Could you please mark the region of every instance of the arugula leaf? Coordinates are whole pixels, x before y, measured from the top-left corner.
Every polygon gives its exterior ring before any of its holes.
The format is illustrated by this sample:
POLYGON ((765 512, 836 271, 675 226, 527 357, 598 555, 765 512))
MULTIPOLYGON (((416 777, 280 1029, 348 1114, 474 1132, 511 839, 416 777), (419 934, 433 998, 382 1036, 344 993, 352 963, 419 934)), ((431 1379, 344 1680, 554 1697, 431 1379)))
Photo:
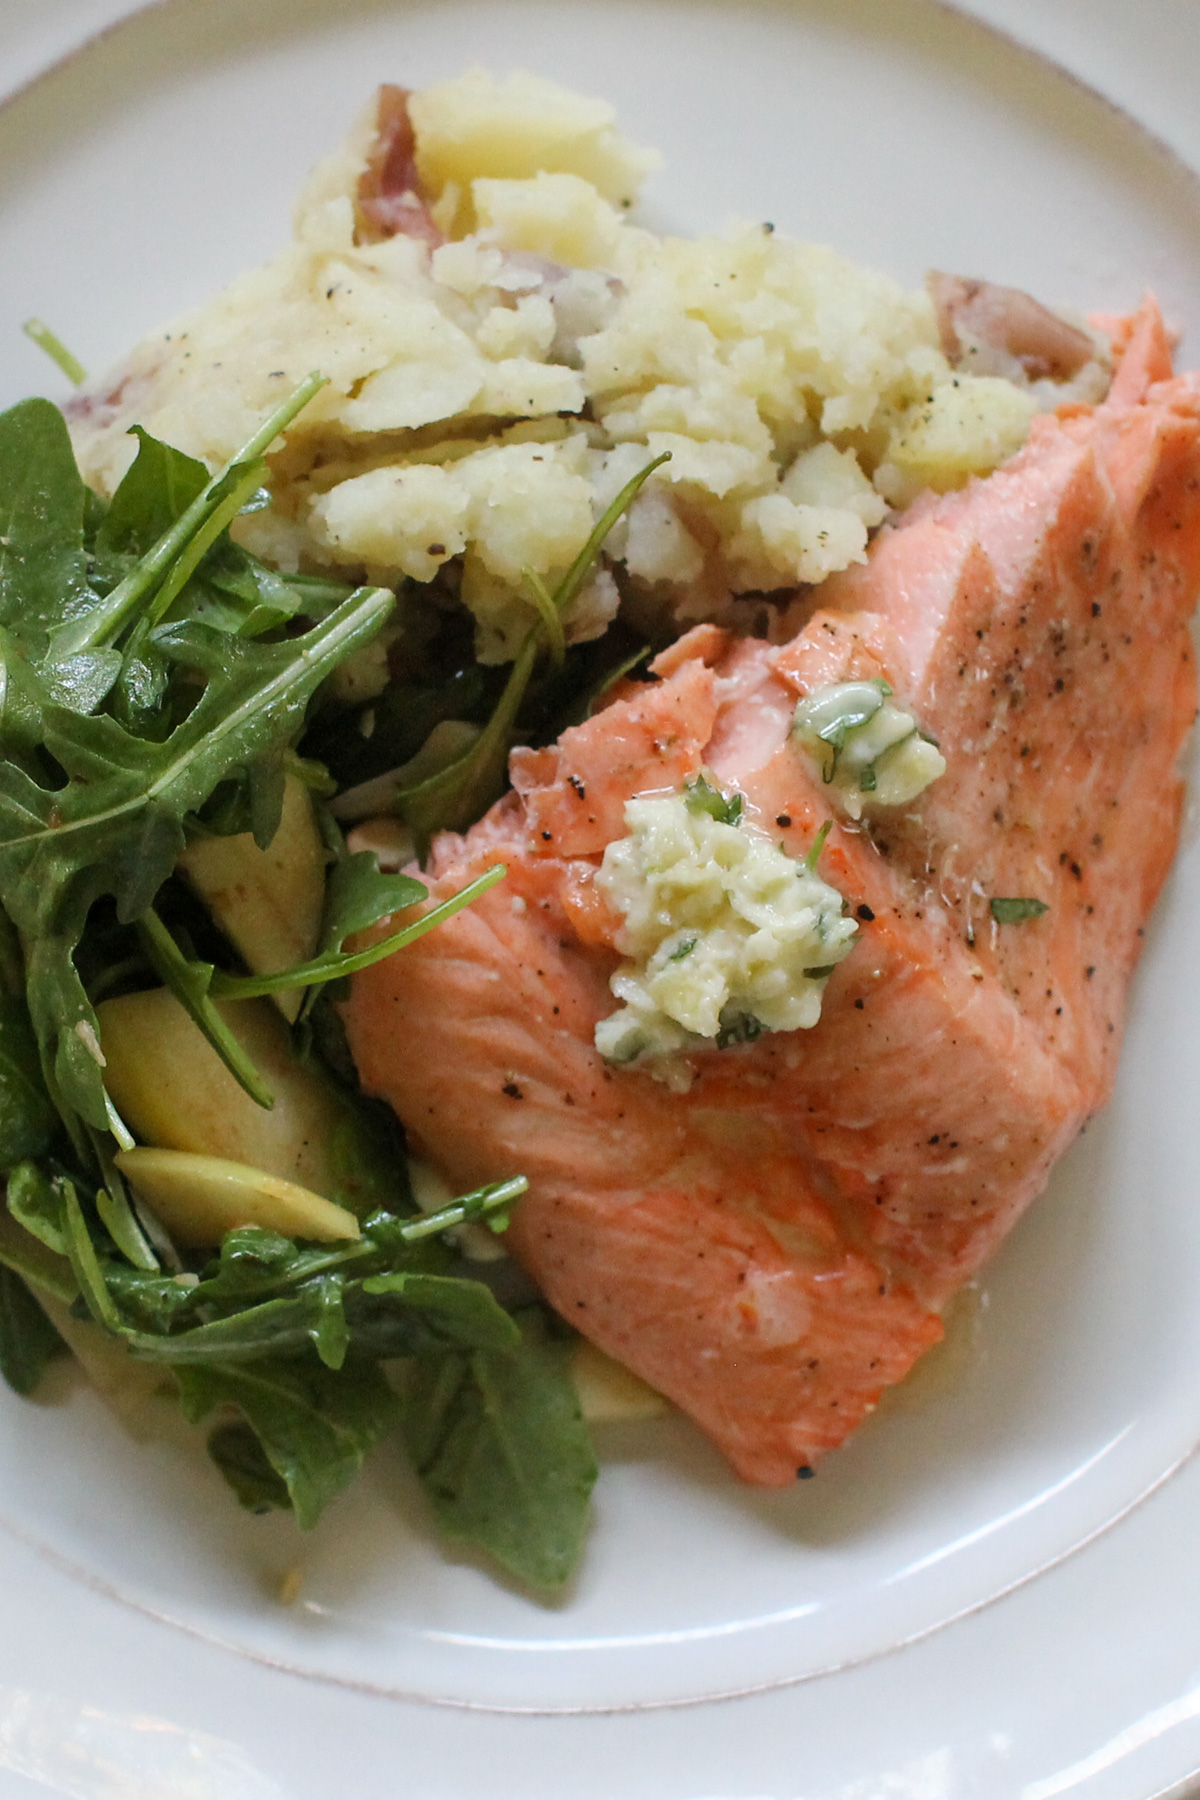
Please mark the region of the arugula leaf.
POLYGON ((531 627, 514 661, 502 695, 483 730, 471 745, 446 767, 409 788, 396 791, 392 803, 415 834, 423 857, 434 834, 441 829, 467 829, 502 792, 515 719, 536 663, 541 644, 541 623, 531 627))
POLYGON ((0 1264, 20 1276, 35 1291, 43 1291, 69 1307, 79 1299, 79 1289, 65 1255, 54 1253, 22 1226, 8 1210, 0 1209, 0 1264))
POLYGON ((245 1421, 239 1419, 216 1427, 210 1434, 207 1445, 210 1456, 244 1508, 259 1515, 274 1509, 289 1510, 291 1502, 287 1484, 270 1464, 260 1439, 245 1421))
POLYGON ((25 999, 24 975, 18 941, 7 917, 0 908, 0 1171, 10 1169, 15 1163, 44 1154, 52 1142, 56 1126, 55 1115, 42 1080, 37 1047, 25 999))
POLYGON ((101 1261, 91 1237, 75 1187, 68 1179, 62 1180, 63 1216, 67 1257, 83 1298, 96 1323, 112 1331, 120 1330, 120 1316, 105 1279, 101 1261))
POLYGON ((24 641, 42 647, 51 624, 96 602, 87 582, 84 537, 86 489, 77 468, 65 421, 58 409, 45 400, 33 399, 20 402, 0 416, 0 623, 20 633, 24 641))
POLYGON ((241 637, 257 637, 299 615, 314 619, 322 617, 352 591, 347 585, 333 582, 321 583, 302 577, 284 578, 225 536, 210 549, 176 605, 177 612, 185 607, 188 617, 241 637))
POLYGON ((207 1294, 215 1298, 227 1296, 239 1299, 245 1292, 258 1293, 264 1281, 271 1284, 284 1277, 304 1254, 293 1240, 271 1229, 260 1226, 242 1226, 229 1231, 223 1237, 216 1260, 208 1266, 203 1278, 207 1294))
POLYGON ((16 1170, 9 1210, 48 1247, 65 1254, 92 1316, 121 1339, 136 1356, 175 1365, 231 1365, 302 1354, 311 1345, 328 1368, 339 1369, 351 1351, 360 1359, 430 1353, 451 1345, 487 1350, 511 1347, 518 1339, 512 1321, 484 1283, 440 1273, 446 1253, 428 1237, 472 1217, 497 1219, 527 1185, 521 1178, 464 1196, 435 1215, 404 1220, 382 1212, 367 1221, 361 1239, 307 1247, 262 1228, 245 1227, 226 1235, 218 1259, 200 1276, 183 1280, 115 1259, 95 1243, 73 1184, 64 1177, 51 1180, 30 1164, 16 1170))
POLYGON ((245 446, 233 456, 104 599, 63 622, 56 636, 56 649, 61 656, 104 647, 115 642, 127 626, 143 617, 160 619, 204 553, 256 488, 264 472, 263 453, 325 382, 314 373, 273 412, 245 446))
POLYGON ((520 1342, 520 1331, 483 1283, 458 1277, 403 1270, 366 1278, 361 1289, 368 1296, 395 1296, 418 1312, 436 1340, 482 1350, 513 1350, 520 1342))
MULTIPOLYGON (((353 591, 346 584, 309 577, 285 578, 222 534, 222 519, 233 503, 228 497, 223 507, 210 518, 190 551, 191 570, 181 566, 171 580, 176 593, 159 597, 154 613, 182 611, 195 621, 232 634, 253 638, 301 614, 314 619, 325 615, 353 591)), ((129 574, 132 562, 151 553, 158 541, 177 524, 210 483, 206 466, 134 425, 131 433, 138 438, 138 453, 117 490, 95 534, 92 550, 93 580, 111 588, 129 574)), ((238 485, 239 499, 257 478, 261 465, 252 464, 238 485)), ((242 505, 242 512, 252 510, 253 496, 242 505)))
POLYGON ((119 484, 95 536, 94 551, 99 558, 117 553, 139 557, 145 555, 185 512, 209 483, 208 471, 202 463, 153 437, 137 424, 130 433, 138 439, 137 455, 119 484))
POLYGON ((561 614, 555 600, 541 576, 534 569, 526 567, 523 571, 523 578, 528 595, 540 616, 547 645, 556 664, 560 666, 564 663, 566 649, 565 632, 561 614))
MULTIPOLYGON (((528 1185, 524 1178, 515 1178, 460 1197, 434 1214, 403 1218, 381 1211, 366 1220, 360 1239, 326 1246, 302 1246, 278 1233, 250 1225, 225 1234, 219 1253, 195 1284, 183 1289, 171 1278, 109 1262, 105 1266, 106 1280, 122 1312, 151 1332, 170 1332, 187 1314, 211 1318, 213 1310, 244 1310, 258 1302, 293 1297, 316 1278, 337 1270, 362 1278, 395 1273, 430 1275, 444 1267, 445 1253, 431 1238, 470 1220, 502 1218, 528 1185)), ((21 1216, 29 1229, 57 1230, 54 1245, 67 1245, 61 1221, 62 1200, 53 1192, 43 1198, 39 1189, 21 1216)), ((446 1310, 438 1288, 417 1288, 407 1295, 408 1305, 436 1314, 446 1310)), ((309 1315, 302 1309, 299 1314, 275 1314, 270 1317, 304 1337, 309 1315)), ((484 1342, 495 1342, 494 1322, 485 1302, 485 1314, 475 1314, 485 1332, 484 1342)), ((258 1347, 271 1347, 269 1336, 259 1332, 258 1347)), ((32 1170, 32 1180, 42 1182, 39 1172, 32 1170)), ((480 1284, 456 1281, 473 1289, 480 1284)))
POLYGON ((344 1304, 345 1276, 337 1271, 317 1277, 308 1290, 314 1296, 316 1317, 308 1332, 321 1362, 330 1369, 337 1370, 343 1366, 350 1343, 350 1332, 344 1304))
POLYGON ((6 1186, 7 1210, 18 1223, 48 1249, 57 1255, 66 1257, 68 1246, 65 1218, 65 1181, 63 1177, 50 1178, 33 1161, 26 1161, 13 1168, 9 1174, 6 1186))
MULTIPOLYGON (((266 1460, 284 1485, 300 1528, 311 1530, 330 1501, 357 1475, 368 1453, 394 1423, 400 1411, 398 1399, 381 1372, 372 1365, 355 1365, 334 1373, 316 1362, 283 1360, 235 1367, 218 1364, 175 1369, 184 1415, 197 1424, 224 1404, 236 1407, 259 1440, 266 1460)), ((221 1439, 218 1465, 229 1480, 228 1441, 221 1439)), ((241 1498, 243 1487, 231 1482, 241 1498)), ((239 1466, 245 1483, 244 1462, 239 1466)))
POLYGON ((21 1278, 7 1267, 0 1265, 0 1374, 19 1395, 27 1396, 35 1390, 49 1360, 57 1353, 66 1348, 57 1330, 21 1278))
MULTIPOLYGON (((89 1134, 102 1185, 96 1190, 95 1201, 99 1222, 120 1253, 134 1268, 146 1273, 157 1274, 162 1266, 146 1229, 147 1221, 139 1212, 114 1159, 112 1142, 106 1134, 93 1130, 89 1134)), ((166 1259, 178 1267, 178 1258, 163 1227, 155 1221, 152 1225, 166 1259)))
POLYGON ((8 993, 0 996, 0 1172, 22 1159, 43 1154, 54 1138, 57 1123, 41 1078, 36 1044, 24 999, 8 993))
POLYGON ((394 1229, 409 1244, 469 1222, 484 1220, 492 1231, 499 1233, 507 1228, 509 1211, 516 1200, 527 1191, 529 1181, 524 1177, 515 1177, 506 1181, 490 1184, 420 1217, 403 1221, 393 1227, 377 1227, 374 1235, 383 1236, 386 1229, 394 1229))
POLYGON ((485 1349, 509 1347, 517 1337, 510 1318, 484 1284, 468 1279, 400 1269, 349 1282, 342 1270, 330 1270, 306 1280, 293 1290, 175 1332, 169 1327, 206 1297, 202 1289, 178 1290, 182 1298, 176 1302, 169 1291, 172 1284, 159 1278, 145 1295, 124 1273, 107 1291, 116 1329, 136 1355, 176 1366, 241 1365, 275 1357, 300 1355, 310 1343, 327 1367, 339 1370, 351 1350, 358 1359, 389 1358, 439 1350, 449 1344, 485 1349), (122 1293, 143 1314, 158 1306, 155 1329, 139 1332, 118 1321, 113 1294, 122 1293))
POLYGON ((534 1306, 519 1311, 520 1346, 508 1351, 452 1352, 415 1361, 404 1397, 404 1430, 409 1452, 440 1524, 450 1536, 477 1544, 519 1578, 543 1590, 561 1587, 576 1567, 581 1551, 598 1467, 568 1368, 569 1342, 550 1334, 542 1308, 534 1306))
POLYGON ((1049 910, 1048 904, 1034 897, 993 897, 989 903, 992 916, 998 923, 1016 923, 1040 917, 1049 910))
POLYGON ((137 922, 138 934, 155 971, 175 996, 244 1091, 267 1111, 274 1106, 274 1098, 252 1060, 209 996, 215 970, 213 965, 188 959, 150 907, 137 922))
POLYGON ((272 645, 248 644, 194 625, 170 626, 155 637, 174 663, 198 670, 209 678, 193 709, 160 745, 135 737, 109 716, 86 718, 51 705, 44 710, 45 743, 67 777, 65 786, 45 787, 10 762, 0 762, 0 887, 26 949, 30 1008, 51 1096, 98 1129, 111 1125, 98 1053, 97 1021, 72 960, 91 906, 103 894, 113 894, 122 922, 145 914, 184 846, 184 818, 199 808, 221 781, 296 734, 312 691, 343 656, 374 635, 394 602, 388 590, 366 589, 354 594, 326 620, 299 637, 272 645))
POLYGON ((324 919, 320 941, 321 953, 340 952, 345 939, 424 899, 428 890, 423 883, 403 874, 385 874, 380 871, 376 853, 363 851, 345 857, 333 865, 327 881, 324 919))

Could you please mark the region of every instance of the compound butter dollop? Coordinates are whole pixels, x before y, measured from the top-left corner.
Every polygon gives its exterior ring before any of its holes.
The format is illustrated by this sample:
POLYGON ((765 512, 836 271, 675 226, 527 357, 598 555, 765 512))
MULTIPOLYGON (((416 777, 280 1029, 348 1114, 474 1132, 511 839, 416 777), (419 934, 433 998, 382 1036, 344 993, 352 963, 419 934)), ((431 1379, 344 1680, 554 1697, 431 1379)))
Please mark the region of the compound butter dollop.
POLYGON ((596 1026, 595 1046, 608 1061, 625 1064, 647 1058, 649 1071, 682 1088, 691 1078, 677 1053, 706 1046, 726 1048, 769 1031, 809 1028, 819 1020, 825 980, 851 947, 857 926, 844 913, 842 896, 805 863, 790 858, 766 833, 739 819, 740 805, 724 801, 702 782, 700 792, 634 798, 624 810, 629 835, 608 845, 595 882, 624 921, 615 942, 627 961, 610 981, 621 1008, 596 1026))

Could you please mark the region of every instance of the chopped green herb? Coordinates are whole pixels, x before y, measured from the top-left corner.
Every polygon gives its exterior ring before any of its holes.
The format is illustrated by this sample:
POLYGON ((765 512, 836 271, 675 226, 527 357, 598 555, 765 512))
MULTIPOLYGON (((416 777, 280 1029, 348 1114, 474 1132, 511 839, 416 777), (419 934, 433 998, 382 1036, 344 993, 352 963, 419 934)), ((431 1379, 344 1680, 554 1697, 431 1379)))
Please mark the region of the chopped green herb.
POLYGON ((815 873, 820 856, 832 828, 832 819, 827 819, 820 828, 804 860, 803 866, 806 872, 810 874, 815 873))
POLYGON ((793 733, 811 751, 821 767, 823 779, 827 784, 833 780, 840 752, 844 748, 848 734, 869 722, 893 691, 887 682, 878 679, 833 684, 819 689, 799 702, 793 715, 793 733))
POLYGON ((681 940, 679 944, 671 951, 667 960, 673 962, 684 960, 692 954, 696 947, 698 939, 695 935, 681 940))
POLYGON ((708 782, 705 775, 701 774, 685 784, 685 799, 688 810, 697 815, 708 815, 719 823, 735 826, 741 822, 744 803, 743 796, 737 791, 727 797, 708 782))
POLYGON ((752 1014, 742 1013, 731 1018, 727 1023, 723 1022, 716 1038, 717 1048, 722 1050, 755 1041, 765 1031, 761 1021, 752 1014))
POLYGON ((1037 918, 1049 910, 1047 903, 1033 897, 993 897, 989 903, 992 916, 998 923, 1015 923, 1037 918))

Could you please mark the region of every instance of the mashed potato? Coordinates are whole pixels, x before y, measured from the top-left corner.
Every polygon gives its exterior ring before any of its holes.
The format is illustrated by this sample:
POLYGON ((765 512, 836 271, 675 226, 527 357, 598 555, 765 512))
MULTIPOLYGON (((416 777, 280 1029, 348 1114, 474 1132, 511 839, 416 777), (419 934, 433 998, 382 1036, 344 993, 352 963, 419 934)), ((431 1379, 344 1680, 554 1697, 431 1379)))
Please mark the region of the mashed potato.
MULTIPOLYGON (((329 379, 272 458, 272 505, 237 524, 244 542, 278 565, 395 584, 439 580, 474 613, 481 660, 509 660, 532 618, 525 571, 553 583, 573 561, 607 502, 653 455, 670 452, 608 544, 608 566, 582 591, 566 621, 569 640, 601 634, 624 592, 661 624, 750 616, 738 598, 808 585, 864 557, 869 532, 923 487, 945 490, 991 470, 1019 449, 1047 384, 957 373, 944 353, 929 297, 758 223, 694 241, 655 237, 627 214, 655 158, 619 137, 611 108, 522 73, 501 81, 478 69, 407 98, 413 148, 409 222, 390 236, 364 231, 360 186, 377 150, 383 113, 372 109, 346 145, 313 173, 298 208, 294 243, 190 317, 139 346, 126 366, 72 406, 73 437, 86 475, 110 493, 132 455, 132 420, 215 467, 248 437, 268 410, 313 368, 329 379)), ((1105 381, 1099 360, 1082 387, 1105 381)))

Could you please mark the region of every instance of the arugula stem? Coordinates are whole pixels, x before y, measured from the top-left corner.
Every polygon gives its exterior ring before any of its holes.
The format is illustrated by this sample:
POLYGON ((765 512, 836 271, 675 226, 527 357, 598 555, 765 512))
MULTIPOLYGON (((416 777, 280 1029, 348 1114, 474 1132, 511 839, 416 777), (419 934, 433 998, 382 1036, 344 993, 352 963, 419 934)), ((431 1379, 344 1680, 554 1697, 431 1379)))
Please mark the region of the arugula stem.
POLYGON ((207 991, 212 974, 211 966, 192 962, 184 954, 152 908, 135 921, 139 937, 154 968, 179 1001, 242 1088, 261 1107, 269 1111, 274 1106, 274 1097, 251 1060, 215 1006, 207 991))
POLYGON ((565 657, 566 643, 561 612, 541 576, 531 568, 527 568, 522 572, 529 595, 537 609, 544 627, 548 645, 556 664, 561 665, 565 657))
POLYGON ((562 637, 562 619, 587 577, 610 531, 632 502, 651 474, 671 457, 667 451, 651 461, 622 488, 604 512, 552 596, 534 572, 525 570, 526 583, 539 615, 522 642, 498 704, 480 736, 455 762, 417 785, 394 794, 393 804, 421 842, 422 856, 436 829, 466 829, 500 793, 514 725, 545 636, 553 649, 562 637))
POLYGON ((110 1096, 105 1092, 105 1108, 109 1129, 122 1150, 128 1150, 135 1147, 135 1141, 110 1096))
MULTIPOLYGON (((102 1224, 120 1252, 132 1266, 144 1273, 158 1274, 161 1265, 145 1234, 132 1205, 127 1187, 113 1161, 111 1150, 101 1133, 93 1129, 89 1132, 103 1184, 96 1192, 96 1207, 102 1224)), ((128 1146, 122 1144, 121 1148, 133 1147, 132 1139, 128 1146)))
POLYGON ((206 485, 194 501, 99 606, 63 628, 56 640, 56 654, 59 659, 104 646, 117 637, 129 619, 145 609, 148 596, 155 592, 174 564, 226 497, 231 476, 247 464, 256 464, 269 446, 325 383, 327 379, 314 371, 271 414, 255 434, 206 485))
POLYGON ((96 1322, 114 1332, 121 1332, 122 1326, 120 1315, 105 1280, 101 1263, 87 1229, 79 1199, 73 1183, 64 1182, 64 1220, 68 1260, 83 1297, 96 1322))
POLYGON ((145 624, 151 628, 163 619, 169 608, 215 540, 235 518, 251 495, 258 490, 269 471, 265 462, 260 459, 249 466, 201 527, 176 561, 145 614, 145 624))
POLYGON ((80 362, 42 320, 32 317, 25 321, 22 327, 24 334, 51 358, 65 376, 78 388, 86 379, 86 371, 80 362))
POLYGON ((826 841, 832 828, 832 819, 826 819, 820 828, 814 839, 804 860, 805 869, 810 873, 815 872, 826 841))
POLYGON ((462 1197, 420 1218, 404 1222, 399 1233, 406 1242, 414 1242, 466 1223, 486 1218, 505 1210, 528 1190, 528 1178, 517 1176, 462 1197))
POLYGON ((436 829, 464 829, 482 813, 500 791, 514 722, 535 665, 542 634, 540 619, 531 626, 517 654, 500 699, 485 728, 461 756, 431 777, 394 795, 394 806, 420 841, 422 857, 436 829))
MULTIPOLYGON (((482 1220, 493 1222, 527 1191, 529 1181, 521 1175, 473 1191, 455 1199, 433 1212, 401 1220, 387 1219, 388 1238, 396 1237, 406 1244, 423 1240, 466 1223, 482 1220)), ((285 1294, 318 1276, 366 1262, 391 1261, 389 1249, 371 1236, 372 1222, 368 1219, 362 1239, 324 1251, 311 1250, 281 1277, 266 1275, 261 1282, 245 1284, 239 1292, 242 1300, 257 1300, 265 1296, 285 1294)), ((198 1292, 203 1299, 203 1282, 198 1292)))
POLYGON ((651 461, 626 483, 603 513, 583 547, 555 591, 554 602, 560 614, 564 614, 584 583, 608 535, 653 473, 672 457, 668 450, 651 461))
POLYGON ((470 904, 507 875, 506 866, 498 863, 418 919, 363 950, 355 953, 333 952, 270 974, 242 977, 215 970, 212 975, 209 991, 215 998, 250 999, 297 987, 310 987, 359 972, 412 943, 470 904))

